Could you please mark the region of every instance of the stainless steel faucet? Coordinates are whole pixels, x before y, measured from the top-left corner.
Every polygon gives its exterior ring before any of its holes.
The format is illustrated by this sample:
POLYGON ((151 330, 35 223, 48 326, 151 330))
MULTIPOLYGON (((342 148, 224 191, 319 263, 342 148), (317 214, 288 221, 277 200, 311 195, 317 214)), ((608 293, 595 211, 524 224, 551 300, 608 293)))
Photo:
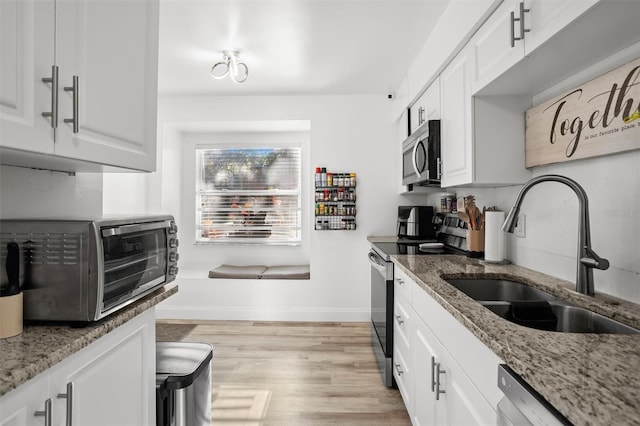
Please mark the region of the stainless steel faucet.
POLYGON ((564 176, 556 175, 541 175, 526 182, 520 190, 513 205, 508 214, 502 227, 502 231, 513 233, 515 228, 519 211, 525 194, 534 186, 542 182, 560 182, 570 187, 576 194, 579 200, 579 227, 577 259, 576 292, 594 296, 593 268, 604 270, 608 269, 609 263, 607 259, 601 258, 591 249, 590 234, 588 199, 584 190, 578 183, 571 179, 564 176))

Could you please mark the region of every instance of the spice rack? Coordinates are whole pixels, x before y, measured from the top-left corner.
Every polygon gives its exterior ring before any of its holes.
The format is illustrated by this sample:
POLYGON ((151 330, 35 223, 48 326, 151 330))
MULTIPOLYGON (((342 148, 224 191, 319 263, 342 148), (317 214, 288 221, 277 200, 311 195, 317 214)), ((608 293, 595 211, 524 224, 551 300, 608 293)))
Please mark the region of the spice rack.
POLYGON ((327 172, 325 168, 317 167, 315 174, 315 230, 356 230, 356 173, 339 173, 327 172))

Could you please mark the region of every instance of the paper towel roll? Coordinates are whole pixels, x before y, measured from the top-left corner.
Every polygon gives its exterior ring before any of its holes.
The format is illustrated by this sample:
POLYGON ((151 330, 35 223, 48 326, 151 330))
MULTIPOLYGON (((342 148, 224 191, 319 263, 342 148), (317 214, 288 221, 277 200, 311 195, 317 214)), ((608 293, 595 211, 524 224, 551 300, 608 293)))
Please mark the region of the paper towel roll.
POLYGON ((506 234, 501 229, 505 219, 505 212, 499 211, 485 211, 485 261, 499 262, 504 260, 506 247, 506 234))

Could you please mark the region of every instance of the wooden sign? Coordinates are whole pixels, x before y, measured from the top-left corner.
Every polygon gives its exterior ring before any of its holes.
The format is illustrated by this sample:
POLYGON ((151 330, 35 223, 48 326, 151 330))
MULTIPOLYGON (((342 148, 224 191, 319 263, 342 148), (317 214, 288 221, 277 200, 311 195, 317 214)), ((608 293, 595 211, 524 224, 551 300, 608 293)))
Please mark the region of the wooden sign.
POLYGON ((620 152, 640 149, 640 58, 619 68, 594 79, 575 89, 528 110, 526 114, 526 167, 531 167, 605 155, 620 152))

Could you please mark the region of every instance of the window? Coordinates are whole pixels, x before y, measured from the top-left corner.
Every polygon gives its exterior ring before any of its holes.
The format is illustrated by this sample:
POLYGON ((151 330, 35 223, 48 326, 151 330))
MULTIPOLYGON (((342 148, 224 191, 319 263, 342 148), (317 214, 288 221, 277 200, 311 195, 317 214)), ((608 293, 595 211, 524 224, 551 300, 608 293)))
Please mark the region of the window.
POLYGON ((301 147, 289 148, 196 148, 196 199, 196 242, 266 244, 299 244, 301 240, 301 147))

